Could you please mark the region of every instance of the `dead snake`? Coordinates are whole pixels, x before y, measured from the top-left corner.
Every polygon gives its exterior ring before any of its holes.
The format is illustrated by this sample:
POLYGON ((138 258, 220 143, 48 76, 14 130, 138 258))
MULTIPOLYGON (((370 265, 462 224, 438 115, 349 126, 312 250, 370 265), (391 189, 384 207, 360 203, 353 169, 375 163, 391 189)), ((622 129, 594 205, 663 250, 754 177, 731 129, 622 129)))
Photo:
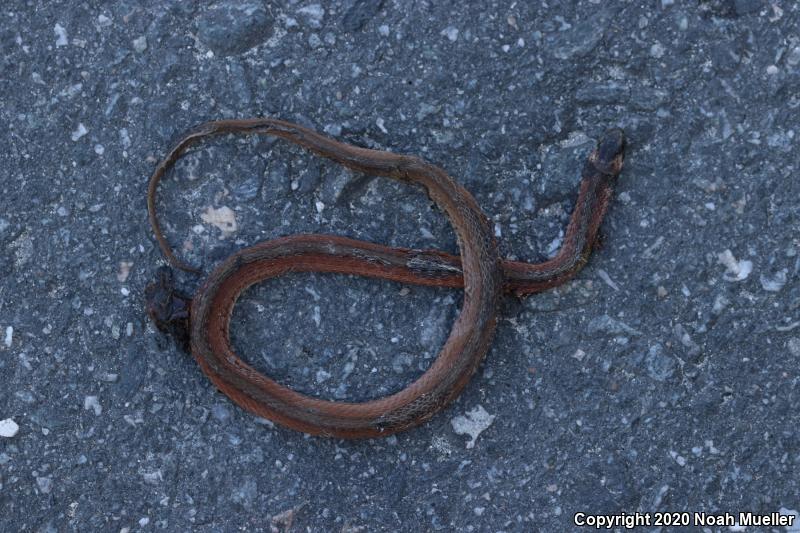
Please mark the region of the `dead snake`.
POLYGON ((499 301, 503 291, 525 296, 566 282, 585 265, 598 237, 598 231, 611 198, 616 179, 622 168, 626 141, 622 130, 612 129, 603 134, 584 165, 578 198, 560 249, 552 259, 539 264, 501 260, 490 223, 470 193, 438 167, 416 157, 358 147, 337 141, 302 126, 272 118, 208 121, 183 135, 158 165, 150 178, 147 198, 150 223, 163 254, 172 266, 195 273, 199 271, 177 259, 161 230, 156 213, 156 191, 161 178, 188 147, 203 138, 223 134, 267 134, 281 137, 353 170, 422 186, 451 222, 459 244, 459 257, 437 251, 393 248, 337 236, 317 234, 288 236, 255 244, 231 255, 213 270, 191 300, 176 290, 170 268, 159 268, 158 279, 146 288, 147 311, 159 329, 172 333, 188 346, 201 369, 224 394, 252 413, 306 433, 345 438, 384 436, 421 424, 458 396, 487 352, 494 332, 499 301), (248 286, 292 271, 353 274, 421 285, 464 288, 463 306, 441 351, 428 370, 403 390, 382 398, 358 403, 329 401, 304 395, 275 382, 242 360, 232 348, 229 336, 230 317, 238 297, 248 286))

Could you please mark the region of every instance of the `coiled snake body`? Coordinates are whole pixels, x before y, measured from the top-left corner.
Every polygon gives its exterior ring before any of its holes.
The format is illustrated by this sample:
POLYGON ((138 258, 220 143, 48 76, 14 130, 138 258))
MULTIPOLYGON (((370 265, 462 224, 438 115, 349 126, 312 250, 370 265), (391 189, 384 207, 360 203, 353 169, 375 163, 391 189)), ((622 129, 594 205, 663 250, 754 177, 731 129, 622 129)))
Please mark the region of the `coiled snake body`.
POLYGON ((146 288, 148 313, 160 329, 170 332, 187 343, 201 369, 219 389, 239 405, 257 415, 306 433, 345 438, 384 436, 422 423, 458 396, 486 354, 495 329, 498 304, 504 291, 524 296, 561 284, 575 275, 585 265, 594 245, 624 159, 625 137, 619 128, 604 133, 584 166, 578 199, 570 220, 561 248, 554 258, 538 265, 500 259, 491 225, 470 193, 439 168, 416 157, 362 148, 339 142, 302 126, 273 118, 208 121, 185 134, 159 163, 149 181, 148 200, 150 222, 165 258, 175 267, 197 272, 176 258, 162 233, 155 212, 155 194, 161 177, 190 145, 205 137, 229 133, 276 135, 356 171, 421 185, 449 219, 459 242, 460 256, 429 250, 400 249, 331 235, 295 235, 258 243, 231 255, 213 270, 191 300, 176 292, 169 267, 160 268, 157 280, 146 288), (445 344, 430 368, 406 388, 384 398, 358 403, 329 401, 304 395, 279 384, 252 368, 234 352, 229 339, 229 322, 237 298, 248 286, 291 271, 345 273, 431 286, 464 287, 463 305, 445 344))

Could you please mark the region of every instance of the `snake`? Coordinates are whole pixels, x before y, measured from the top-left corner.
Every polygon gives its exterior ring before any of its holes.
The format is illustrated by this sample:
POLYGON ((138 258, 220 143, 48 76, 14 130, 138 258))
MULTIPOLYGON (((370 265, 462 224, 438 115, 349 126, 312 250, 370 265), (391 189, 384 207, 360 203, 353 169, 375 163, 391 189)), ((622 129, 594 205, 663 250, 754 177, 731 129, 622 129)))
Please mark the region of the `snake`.
POLYGON ((155 281, 145 288, 146 310, 158 329, 174 336, 193 356, 202 371, 220 391, 245 410, 289 428, 313 435, 349 439, 387 436, 424 423, 459 396, 486 355, 496 328, 499 304, 504 293, 524 297, 561 284, 575 276, 587 262, 598 241, 600 227, 612 198, 614 186, 623 167, 626 139, 623 130, 614 127, 601 135, 583 166, 578 196, 559 250, 550 260, 535 264, 501 259, 492 224, 472 195, 441 168, 418 157, 356 146, 330 138, 307 127, 269 117, 208 121, 189 130, 176 141, 156 167, 149 180, 147 196, 149 222, 165 259, 173 268, 199 273, 198 269, 178 259, 164 235, 157 216, 156 193, 162 177, 190 146, 205 138, 228 134, 277 136, 356 172, 389 178, 421 187, 449 220, 458 241, 458 256, 435 250, 396 248, 335 235, 299 234, 262 241, 235 252, 215 266, 191 298, 177 289, 173 270, 168 266, 159 267, 155 281), (463 288, 463 302, 444 345, 428 369, 405 388, 383 397, 362 402, 332 401, 300 393, 259 372, 238 355, 231 344, 229 330, 232 313, 239 296, 250 286, 291 272, 314 272, 350 274, 425 286, 463 288))

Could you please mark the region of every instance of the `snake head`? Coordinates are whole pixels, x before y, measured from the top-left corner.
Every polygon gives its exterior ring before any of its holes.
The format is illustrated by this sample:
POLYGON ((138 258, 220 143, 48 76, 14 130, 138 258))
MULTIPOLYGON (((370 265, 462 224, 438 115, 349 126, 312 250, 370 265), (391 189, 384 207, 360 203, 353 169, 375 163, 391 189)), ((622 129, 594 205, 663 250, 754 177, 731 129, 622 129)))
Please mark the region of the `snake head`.
POLYGON ((626 145, 626 139, 623 130, 616 127, 605 132, 597 142, 597 146, 590 156, 589 160, 596 170, 607 176, 616 176, 621 172, 624 160, 624 153, 626 145))
POLYGON ((176 290, 173 271, 169 267, 163 266, 156 271, 156 280, 148 285, 145 289, 146 307, 147 313, 158 329, 174 337, 184 349, 188 348, 189 342, 189 323, 191 299, 176 290))

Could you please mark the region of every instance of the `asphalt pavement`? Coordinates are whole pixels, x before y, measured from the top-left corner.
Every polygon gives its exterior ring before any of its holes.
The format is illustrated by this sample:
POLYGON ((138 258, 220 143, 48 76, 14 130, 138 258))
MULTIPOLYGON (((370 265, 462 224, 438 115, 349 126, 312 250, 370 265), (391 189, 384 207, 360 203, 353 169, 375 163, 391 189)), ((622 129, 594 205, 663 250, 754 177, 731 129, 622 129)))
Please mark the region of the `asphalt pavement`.
MULTIPOLYGON (((665 512, 795 514, 800 510, 800 237, 800 4, 786 0, 512 1, 450 2, 390 0, 160 2, 55 2, 7 0, 0 15, 0 194, 0 529, 4 531, 487 531, 594 531, 574 525, 576 513, 614 515, 665 512), (163 260, 146 219, 146 180, 174 138, 202 120, 256 116, 289 119, 353 144, 420 156, 444 168, 470 191, 492 221, 504 257, 543 262, 558 249, 575 200, 582 163, 604 129, 621 126, 629 138, 626 162, 603 231, 602 245, 575 281, 524 300, 505 298, 491 351, 459 399, 420 428, 386 438, 356 442, 310 437, 253 417, 218 392, 188 355, 150 324, 144 312, 144 289, 163 260)), ((164 181, 158 206, 168 238, 180 256, 206 272, 230 253, 261 240, 299 233, 329 233, 395 246, 456 251, 456 239, 445 218, 419 188, 351 172, 274 138, 222 136, 193 148, 164 181)), ((425 371, 444 342, 464 296, 460 290, 415 287, 348 276, 294 273, 248 290, 234 312, 232 341, 245 359, 277 380, 310 395, 358 402, 398 391, 425 371)), ((638 531, 703 531, 696 523, 682 528, 650 525, 638 531)), ((181 272, 178 284, 191 293, 202 279, 181 272)), ((800 531, 779 525, 745 531, 800 531)), ((742 531, 727 524, 706 531, 742 531)))

